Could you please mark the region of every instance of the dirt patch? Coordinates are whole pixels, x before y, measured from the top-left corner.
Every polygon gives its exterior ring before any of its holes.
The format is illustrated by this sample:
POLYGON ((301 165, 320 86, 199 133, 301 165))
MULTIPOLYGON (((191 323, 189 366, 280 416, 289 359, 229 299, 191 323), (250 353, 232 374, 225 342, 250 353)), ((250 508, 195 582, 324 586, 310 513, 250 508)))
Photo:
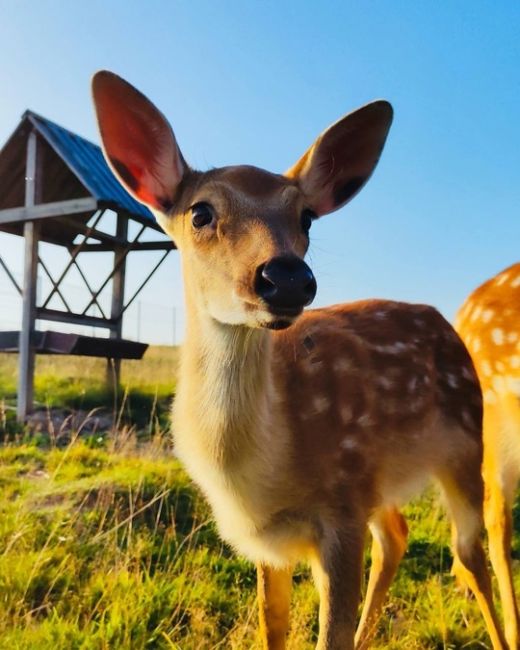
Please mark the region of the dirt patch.
POLYGON ((44 434, 49 436, 57 442, 65 444, 78 435, 83 436, 89 436, 109 433, 112 429, 114 424, 112 415, 105 412, 101 409, 88 412, 84 410, 74 410, 59 408, 37 410, 27 418, 26 424, 30 434, 44 434))

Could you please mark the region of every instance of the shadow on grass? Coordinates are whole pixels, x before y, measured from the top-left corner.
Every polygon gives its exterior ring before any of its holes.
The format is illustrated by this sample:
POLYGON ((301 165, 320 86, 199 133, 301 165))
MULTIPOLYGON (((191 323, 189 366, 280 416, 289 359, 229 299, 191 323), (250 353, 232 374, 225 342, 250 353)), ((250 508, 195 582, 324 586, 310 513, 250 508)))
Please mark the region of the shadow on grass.
POLYGON ((433 574, 438 574, 446 572, 451 566, 453 559, 450 547, 446 544, 420 539, 410 541, 407 551, 400 565, 400 570, 407 574, 410 578, 416 581, 423 581, 433 574))

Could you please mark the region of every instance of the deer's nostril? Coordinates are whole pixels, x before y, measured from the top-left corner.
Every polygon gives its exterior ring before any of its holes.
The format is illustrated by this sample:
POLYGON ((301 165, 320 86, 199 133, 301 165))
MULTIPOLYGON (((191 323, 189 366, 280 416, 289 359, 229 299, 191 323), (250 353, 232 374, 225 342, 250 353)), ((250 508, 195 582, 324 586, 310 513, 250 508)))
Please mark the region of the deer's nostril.
POLYGON ((317 289, 317 284, 315 279, 311 271, 311 278, 306 285, 303 290, 306 295, 307 295, 309 299, 309 303, 308 304, 314 299, 317 289))
POLYGON ((274 282, 269 278, 269 274, 266 271, 266 264, 261 264, 258 268, 256 272, 255 285, 255 289, 256 293, 265 299, 268 296, 276 291, 276 286, 274 282))
POLYGON ((273 310, 289 310, 298 311, 313 301, 316 291, 316 282, 311 270, 304 261, 295 256, 279 256, 271 259, 257 268, 255 280, 255 291, 273 310))

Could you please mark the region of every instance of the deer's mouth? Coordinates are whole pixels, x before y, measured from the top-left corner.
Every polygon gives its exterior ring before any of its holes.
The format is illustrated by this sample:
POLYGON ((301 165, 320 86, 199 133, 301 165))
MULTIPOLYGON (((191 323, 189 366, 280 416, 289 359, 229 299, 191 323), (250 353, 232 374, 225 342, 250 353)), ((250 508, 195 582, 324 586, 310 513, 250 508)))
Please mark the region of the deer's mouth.
POLYGON ((303 306, 298 306, 296 307, 293 306, 289 307, 275 307, 277 308, 270 307, 269 312, 275 317, 285 318, 289 318, 293 319, 299 316, 303 311, 303 306))
POLYGON ((270 319, 262 323, 261 326, 272 330, 281 330, 290 327, 297 318, 303 313, 303 307, 292 307, 290 308, 279 308, 275 309, 271 308, 267 311, 271 317, 270 319))
POLYGON ((261 326, 271 330, 283 330, 289 328, 293 324, 294 320, 281 319, 277 319, 270 322, 264 324, 261 326))
POLYGON ((279 330, 288 328, 303 312, 303 306, 279 306, 275 307, 268 305, 263 301, 258 301, 244 300, 245 310, 253 317, 248 319, 251 326, 256 327, 273 330, 279 330))

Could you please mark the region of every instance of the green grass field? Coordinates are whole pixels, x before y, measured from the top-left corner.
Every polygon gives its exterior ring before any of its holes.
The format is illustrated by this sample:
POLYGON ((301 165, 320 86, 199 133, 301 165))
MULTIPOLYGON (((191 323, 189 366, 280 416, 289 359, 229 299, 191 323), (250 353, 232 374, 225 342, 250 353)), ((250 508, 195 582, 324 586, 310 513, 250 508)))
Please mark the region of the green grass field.
MULTIPOLYGON (((123 364, 123 388, 116 397, 103 387, 104 363, 92 360, 51 357, 38 359, 36 399, 44 414, 59 413, 61 418, 79 409, 84 422, 47 433, 43 425, 23 430, 14 424, 15 357, 0 357, 0 649, 165 649, 194 650, 259 648, 255 604, 255 568, 234 555, 218 538, 207 507, 172 454, 168 430, 168 406, 175 387, 176 351, 165 348, 151 349, 143 361, 123 364), (102 413, 111 425, 91 430, 88 420, 102 413), (102 408, 89 416, 90 409, 102 408)), ((490 647, 475 603, 456 588, 450 574, 449 530, 440 505, 433 490, 405 509, 411 532, 409 548, 392 588, 374 647, 392 650, 466 648, 473 649, 490 647)), ((312 649, 317 635, 317 597, 307 569, 301 566, 295 574, 290 649, 312 649)), ((516 575, 520 578, 520 510, 517 506, 515 546, 516 575)))

